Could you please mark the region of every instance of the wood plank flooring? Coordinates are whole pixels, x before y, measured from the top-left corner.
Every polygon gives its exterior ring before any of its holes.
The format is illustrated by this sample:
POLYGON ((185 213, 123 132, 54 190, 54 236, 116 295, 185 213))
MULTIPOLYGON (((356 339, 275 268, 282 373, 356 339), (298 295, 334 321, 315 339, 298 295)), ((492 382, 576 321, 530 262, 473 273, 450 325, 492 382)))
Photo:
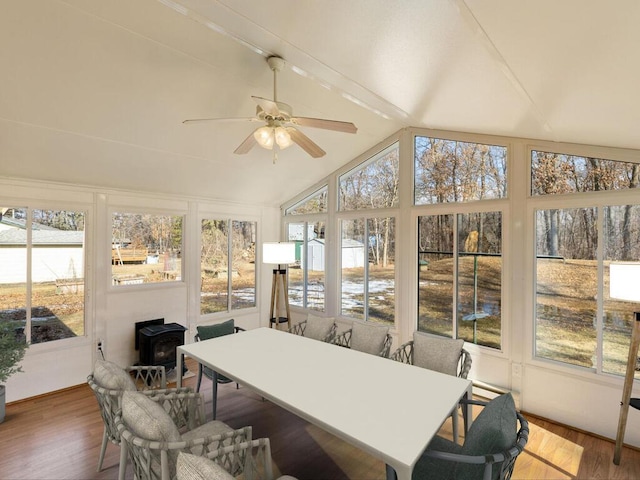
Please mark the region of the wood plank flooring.
MULTIPOLYGON (((96 472, 103 427, 96 400, 87 385, 8 405, 5 422, 0 425, 0 480, 117 479, 119 448, 108 444, 103 471, 96 472)), ((268 436, 271 440, 273 457, 276 470, 296 477, 300 480, 381 480, 385 478, 383 463, 365 453, 269 402, 246 388, 228 384, 219 388, 218 418, 234 427, 253 425, 255 437, 268 436)), ((517 461, 513 479, 640 479, 640 451, 624 447, 620 467, 613 464, 614 443, 534 417, 529 416, 531 431, 530 439, 525 451, 517 461)), ((204 378, 202 391, 205 395, 209 416, 211 407, 211 383, 204 378)), ((449 420, 440 434, 451 437, 449 420)), ((195 387, 195 378, 188 378, 184 383, 195 387)), ((130 467, 126 478, 133 478, 130 467)))

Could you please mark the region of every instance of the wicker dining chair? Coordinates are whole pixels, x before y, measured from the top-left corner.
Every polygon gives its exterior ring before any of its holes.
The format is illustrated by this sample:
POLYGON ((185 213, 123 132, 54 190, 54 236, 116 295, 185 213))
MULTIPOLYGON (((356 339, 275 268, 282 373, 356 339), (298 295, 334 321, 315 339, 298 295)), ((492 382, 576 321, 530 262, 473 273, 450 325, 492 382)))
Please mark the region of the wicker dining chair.
POLYGON ((354 321, 351 328, 343 332, 337 336, 335 341, 336 345, 371 354, 388 358, 392 342, 392 338, 389 333, 389 327, 385 325, 374 324, 358 321, 354 321))
MULTIPOLYGON (((186 387, 179 389, 166 390, 166 374, 164 366, 132 366, 123 368, 112 362, 104 360, 99 360, 95 363, 93 373, 88 376, 87 381, 97 400, 104 426, 102 442, 99 457, 97 471, 101 471, 106 451, 107 444, 110 442, 119 447, 121 441, 114 424, 115 414, 120 408, 120 402, 122 394, 125 390, 134 391, 154 392, 163 391, 172 391, 191 392, 192 388, 186 387)), ((126 466, 126 457, 121 448, 119 472, 119 478, 124 478, 126 466)))
MULTIPOLYGON (((176 464, 178 453, 183 451, 202 456, 221 447, 251 440, 251 426, 235 430, 222 422, 212 421, 192 429, 179 429, 167 411, 166 406, 138 392, 126 391, 122 397, 122 409, 116 414, 115 425, 122 441, 122 445, 133 464, 134 476, 135 480, 173 480, 176 476, 176 464)), ((177 394, 167 395, 166 398, 203 398, 201 393, 193 392, 189 394, 177 394)))
MULTIPOLYGON (((210 480, 232 480, 237 477, 228 472, 238 472, 244 480, 274 480, 270 443, 268 437, 253 440, 222 447, 209 453, 204 457, 194 455, 182 452, 178 454, 177 467, 177 480, 192 480, 199 478, 210 480)), ((280 477, 276 480, 297 480, 293 477, 286 475, 280 477)))
MULTIPOLYGON (((397 348, 390 357, 393 360, 417 366, 466 379, 471 368, 472 358, 468 351, 463 348, 465 340, 439 337, 432 336, 421 332, 414 332, 413 339, 397 348)), ((457 444, 458 438, 458 413, 457 408, 451 413, 454 440, 457 444)), ((467 422, 466 407, 462 404, 465 432, 467 429, 467 422)))
MULTIPOLYGON (((197 333, 194 338, 196 342, 245 331, 242 327, 235 326, 234 319, 230 319, 221 323, 210 325, 202 325, 197 327, 197 333)), ((198 393, 201 387, 202 377, 204 376, 212 381, 212 403, 213 419, 216 419, 217 403, 217 388, 218 384, 224 384, 231 383, 232 380, 199 363, 196 390, 198 393)), ((239 388, 238 384, 236 382, 236 388, 239 388)))
POLYGON ((328 343, 335 343, 337 326, 333 317, 322 317, 308 314, 307 319, 300 322, 292 326, 288 331, 290 333, 321 341, 328 343))
POLYGON ((517 411, 511 393, 506 393, 488 402, 469 400, 462 401, 469 406, 479 405, 484 407, 471 426, 462 445, 438 436, 433 439, 414 467, 412 480, 473 480, 477 479, 488 480, 507 480, 511 478, 517 457, 524 449, 528 440, 529 429, 527 420, 517 411))

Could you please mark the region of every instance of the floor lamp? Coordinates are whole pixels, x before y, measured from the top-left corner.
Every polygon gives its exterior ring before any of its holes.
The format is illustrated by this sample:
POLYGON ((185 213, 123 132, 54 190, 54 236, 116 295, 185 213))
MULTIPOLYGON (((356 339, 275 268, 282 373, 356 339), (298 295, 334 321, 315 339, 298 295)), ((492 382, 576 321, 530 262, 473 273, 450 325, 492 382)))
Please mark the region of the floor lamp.
MULTIPOLYGON (((640 367, 638 363, 638 352, 640 345, 640 312, 634 312, 635 320, 632 326, 632 332, 622 397, 616 440, 613 464, 619 465, 624 437, 628 416, 629 406, 640 410, 640 398, 631 398, 635 373, 640 367)), ((632 302, 640 302, 640 288, 637 283, 640 278, 640 263, 610 263, 610 298, 632 302)))
POLYGON ((278 266, 273 269, 273 279, 271 295, 270 314, 269 318, 270 326, 278 328, 278 325, 286 322, 288 327, 291 328, 291 318, 288 297, 287 272, 286 266, 295 262, 295 243, 291 242, 263 242, 262 259, 263 264, 273 264, 278 266), (281 312, 286 315, 282 317, 281 312))

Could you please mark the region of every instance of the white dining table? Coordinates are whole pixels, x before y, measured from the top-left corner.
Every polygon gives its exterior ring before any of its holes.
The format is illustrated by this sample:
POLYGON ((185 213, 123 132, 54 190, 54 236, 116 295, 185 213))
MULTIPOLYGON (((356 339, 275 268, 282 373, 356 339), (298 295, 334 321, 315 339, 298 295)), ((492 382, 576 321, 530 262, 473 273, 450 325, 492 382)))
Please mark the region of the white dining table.
MULTIPOLYGON (((385 462, 388 477, 403 480, 410 480, 413 468, 423 451, 462 398, 471 398, 472 385, 470 381, 281 331, 264 327, 177 347, 177 372, 182 371, 185 355, 245 386, 250 388, 265 398, 385 462)), ((176 382, 181 386, 181 377, 176 382)))

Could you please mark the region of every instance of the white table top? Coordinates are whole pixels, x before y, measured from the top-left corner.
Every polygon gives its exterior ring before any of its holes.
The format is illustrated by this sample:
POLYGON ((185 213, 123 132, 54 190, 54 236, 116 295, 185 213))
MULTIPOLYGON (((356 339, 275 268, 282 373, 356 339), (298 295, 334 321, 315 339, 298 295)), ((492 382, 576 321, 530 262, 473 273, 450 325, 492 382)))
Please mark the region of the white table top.
POLYGON ((178 347, 178 357, 181 353, 256 391, 262 396, 384 461, 395 469, 399 478, 409 478, 414 465, 453 408, 470 388, 470 381, 397 362, 269 328, 261 328, 178 347))

